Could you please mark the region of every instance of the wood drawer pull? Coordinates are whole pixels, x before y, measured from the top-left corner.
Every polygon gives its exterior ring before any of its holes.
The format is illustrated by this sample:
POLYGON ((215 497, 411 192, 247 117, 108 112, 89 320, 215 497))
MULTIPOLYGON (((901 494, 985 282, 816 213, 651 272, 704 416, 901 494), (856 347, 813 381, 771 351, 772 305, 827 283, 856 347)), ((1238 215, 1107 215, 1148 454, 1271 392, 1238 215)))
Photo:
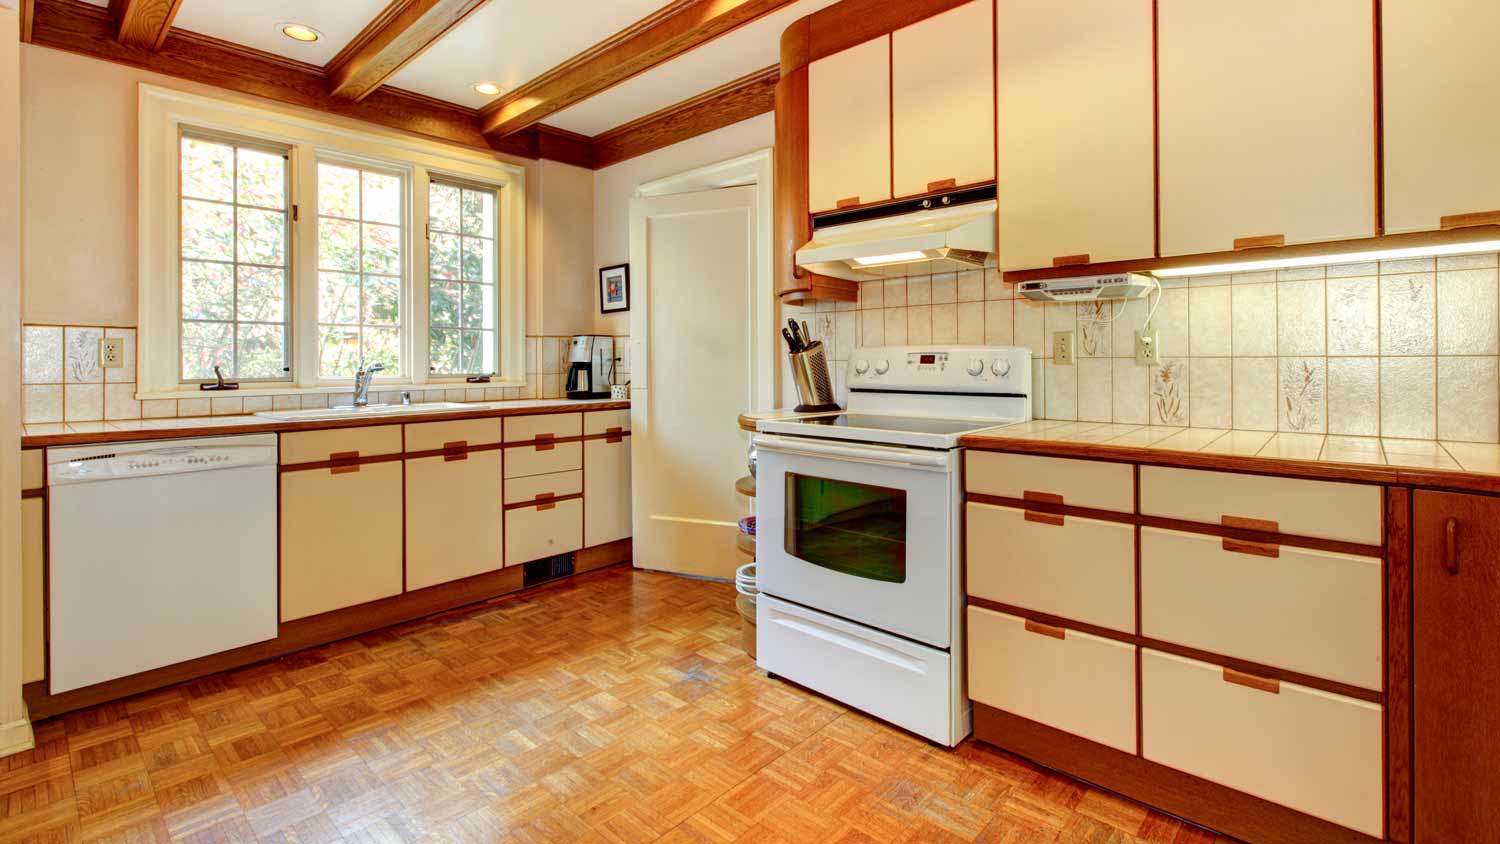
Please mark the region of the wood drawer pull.
POLYGON ((604 436, 604 441, 611 444, 623 442, 624 437, 623 434, 612 434, 604 436))
POLYGON ((928 192, 934 192, 956 188, 957 184, 956 178, 949 178, 940 180, 929 182, 926 188, 928 192))
POLYGON ((836 201, 835 209, 840 210, 860 205, 859 197, 857 196, 840 199, 836 201))
POLYGON ((1233 240, 1233 250, 1240 250, 1261 248, 1280 247, 1285 246, 1285 236, 1281 234, 1237 238, 1233 240))
POLYGON ((535 447, 536 451, 549 451, 554 449, 556 445, 554 441, 556 434, 547 433, 545 434, 537 434, 535 438, 536 442, 535 447))
POLYGON ((1457 575, 1459 571, 1457 524, 1456 518, 1448 518, 1445 525, 1445 550, 1443 560, 1443 567, 1451 575, 1457 575))
POLYGON ((1043 624, 1029 620, 1024 620, 1024 629, 1028 632, 1061 640, 1065 640, 1067 632, 1065 628, 1048 625, 1043 624))
MULTIPOLYGON (((1061 514, 1026 509, 1024 513, 1024 519, 1029 522, 1059 526, 1065 525, 1065 516, 1061 514)), ((1052 504, 1060 506, 1064 503, 1062 495, 1028 490, 1023 490, 1023 500, 1052 504)))
POLYGON ((468 455, 467 450, 467 441, 450 441, 443 444, 443 457, 445 462, 463 461, 467 459, 468 455))
MULTIPOLYGON (((1279 544, 1259 542, 1226 537, 1221 537, 1221 546, 1224 551, 1274 558, 1279 558, 1279 544)), ((1223 515, 1220 522, 1223 527, 1274 533, 1279 532, 1279 523, 1275 521, 1227 515, 1223 515)))
POLYGON ((1444 230, 1483 225, 1500 225, 1500 210, 1492 211, 1445 215, 1440 218, 1440 228, 1444 230))
POLYGON ((356 473, 360 471, 359 456, 359 451, 351 451, 347 452, 330 453, 330 465, 329 469, 331 474, 337 474, 356 473))
POLYGON ((1222 677, 1225 682, 1273 694, 1279 694, 1280 688, 1280 681, 1275 679, 1261 677, 1241 672, 1225 667, 1222 671, 1222 677))
POLYGON ((535 509, 540 512, 554 509, 557 505, 555 501, 549 501, 547 502, 537 504, 535 509))
POLYGON ((1090 263, 1090 253, 1082 253, 1073 255, 1057 256, 1052 259, 1052 267, 1058 267, 1080 265, 1090 263))
POLYGON ((1279 523, 1273 520, 1260 519, 1227 515, 1222 515, 1220 525, 1224 527, 1273 533, 1279 533, 1279 523))
POLYGON ((621 426, 613 426, 605 429, 604 434, 618 434, 623 432, 624 428, 621 426))

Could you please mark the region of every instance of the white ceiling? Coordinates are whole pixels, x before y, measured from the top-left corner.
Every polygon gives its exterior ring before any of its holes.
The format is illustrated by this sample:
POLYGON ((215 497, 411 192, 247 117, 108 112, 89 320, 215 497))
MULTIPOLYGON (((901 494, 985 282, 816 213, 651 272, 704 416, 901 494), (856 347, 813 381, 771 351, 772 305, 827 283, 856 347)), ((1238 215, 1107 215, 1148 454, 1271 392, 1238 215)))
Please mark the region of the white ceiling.
POLYGON ((782 32, 799 18, 832 4, 838 0, 801 0, 795 4, 738 29, 690 52, 545 119, 548 125, 592 136, 693 97, 779 61, 779 45, 782 32))
POLYGON ((184 0, 174 22, 175 27, 321 66, 330 60, 385 8, 390 0, 184 0), (277 25, 290 22, 310 26, 323 36, 319 41, 311 43, 298 42, 282 34, 277 25))
MULTIPOLYGON (((491 0, 388 80, 391 85, 470 107, 479 107, 495 98, 476 93, 471 86, 480 81, 490 81, 510 91, 663 7, 668 0, 491 0)), ((187 5, 204 0, 188 0, 187 5)))

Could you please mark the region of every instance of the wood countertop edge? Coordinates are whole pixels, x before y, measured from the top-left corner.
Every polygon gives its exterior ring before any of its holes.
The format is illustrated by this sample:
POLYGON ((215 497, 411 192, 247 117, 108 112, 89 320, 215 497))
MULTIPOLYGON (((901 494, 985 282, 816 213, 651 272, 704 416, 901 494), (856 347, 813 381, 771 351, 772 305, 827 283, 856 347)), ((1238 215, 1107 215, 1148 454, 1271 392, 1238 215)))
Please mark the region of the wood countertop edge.
POLYGON ((1134 463, 1145 465, 1271 475, 1309 479, 1406 486, 1433 487, 1488 493, 1500 493, 1500 476, 1463 470, 1348 463, 1330 461, 1200 452, 1039 439, 1015 439, 992 435, 970 435, 961 438, 960 445, 971 449, 1134 463))
MULTIPOLYGON (((22 437, 20 446, 24 449, 119 442, 232 435, 254 433, 279 433, 348 428, 546 414, 565 412, 588 412, 629 409, 632 404, 627 400, 582 404, 562 402, 551 405, 535 405, 511 408, 494 406, 470 410, 389 415, 376 419, 336 419, 301 421, 282 421, 263 419, 237 424, 209 425, 201 424, 143 429, 35 435, 22 437)), ((213 417, 187 417, 194 422, 213 417)), ((125 422, 139 420, 115 420, 125 422)))

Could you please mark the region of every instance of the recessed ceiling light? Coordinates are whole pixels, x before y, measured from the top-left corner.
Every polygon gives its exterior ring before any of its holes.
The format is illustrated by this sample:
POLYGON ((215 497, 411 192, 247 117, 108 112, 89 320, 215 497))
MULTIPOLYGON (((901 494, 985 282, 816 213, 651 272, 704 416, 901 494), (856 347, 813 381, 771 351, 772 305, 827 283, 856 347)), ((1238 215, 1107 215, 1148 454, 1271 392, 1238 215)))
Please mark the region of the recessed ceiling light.
POLYGON ((322 36, 320 32, 308 26, 297 23, 282 23, 277 25, 280 32, 287 37, 297 41, 309 43, 319 41, 322 36))
POLYGON ((499 95, 502 91, 501 87, 491 82, 478 82, 473 85, 473 90, 482 95, 489 96, 494 96, 499 95))

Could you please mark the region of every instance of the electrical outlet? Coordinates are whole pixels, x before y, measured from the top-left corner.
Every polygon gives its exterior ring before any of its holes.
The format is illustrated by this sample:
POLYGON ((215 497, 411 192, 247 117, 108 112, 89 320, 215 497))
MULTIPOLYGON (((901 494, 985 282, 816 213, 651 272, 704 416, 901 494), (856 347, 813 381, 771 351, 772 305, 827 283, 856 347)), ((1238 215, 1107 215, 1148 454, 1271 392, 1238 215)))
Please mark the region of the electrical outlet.
POLYGON ((1054 364, 1070 366, 1074 364, 1074 332, 1070 331, 1053 332, 1053 353, 1052 358, 1054 364))
POLYGON ((1135 331, 1135 357, 1138 365, 1155 365, 1160 363, 1158 332, 1154 325, 1135 331))
POLYGON ((124 338, 113 337, 100 338, 98 356, 101 368, 107 369, 124 367, 124 338))

